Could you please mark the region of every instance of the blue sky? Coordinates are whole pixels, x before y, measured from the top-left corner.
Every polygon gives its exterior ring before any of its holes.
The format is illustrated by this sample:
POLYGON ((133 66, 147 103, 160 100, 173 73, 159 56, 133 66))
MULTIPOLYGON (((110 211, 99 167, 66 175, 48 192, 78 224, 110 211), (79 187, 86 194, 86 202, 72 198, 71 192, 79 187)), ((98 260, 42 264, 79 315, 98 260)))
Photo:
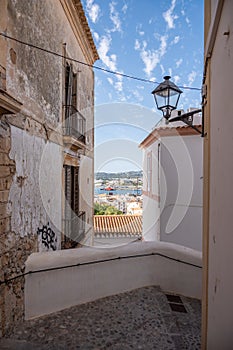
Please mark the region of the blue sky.
MULTIPOLYGON (((88 21, 100 58, 94 65, 133 76, 158 82, 162 81, 164 75, 171 75, 172 79, 178 86, 191 87, 201 87, 203 67, 203 0, 116 0, 112 1, 90 0, 82 0, 83 5, 88 21)), ((156 109, 151 91, 156 87, 157 83, 142 82, 95 70, 95 111, 96 131, 95 135, 96 149, 95 155, 96 161, 95 170, 113 172, 121 170, 135 170, 141 168, 142 153, 137 146, 151 130, 162 116, 156 109), (135 150, 131 149, 132 159, 125 149, 130 148, 129 143, 134 145, 135 150), (137 162, 134 153, 138 155, 137 162), (108 152, 103 151, 108 148, 108 152)), ((201 95, 198 91, 183 89, 178 108, 186 109, 190 107, 200 108, 201 95)))

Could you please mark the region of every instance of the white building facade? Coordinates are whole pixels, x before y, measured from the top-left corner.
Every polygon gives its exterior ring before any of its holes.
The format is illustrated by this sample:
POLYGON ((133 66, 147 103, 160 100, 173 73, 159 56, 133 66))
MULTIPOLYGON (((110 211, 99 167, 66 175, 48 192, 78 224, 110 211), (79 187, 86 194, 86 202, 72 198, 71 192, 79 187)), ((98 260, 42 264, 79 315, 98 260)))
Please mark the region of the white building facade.
POLYGON ((202 197, 203 175, 202 171, 203 143, 202 139, 198 133, 190 127, 184 125, 174 126, 159 126, 154 129, 140 145, 144 152, 144 160, 143 167, 144 171, 143 186, 143 239, 146 241, 161 241, 175 243, 201 251, 202 247, 202 197))

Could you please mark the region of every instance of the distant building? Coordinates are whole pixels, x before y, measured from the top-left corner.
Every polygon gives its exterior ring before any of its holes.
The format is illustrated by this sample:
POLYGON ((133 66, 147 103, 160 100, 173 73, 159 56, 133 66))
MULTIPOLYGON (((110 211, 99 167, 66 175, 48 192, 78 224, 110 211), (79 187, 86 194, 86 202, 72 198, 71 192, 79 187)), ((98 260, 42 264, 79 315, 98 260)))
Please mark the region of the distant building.
POLYGON ((136 241, 140 240, 142 237, 142 215, 94 215, 94 246, 99 247, 110 247, 117 246, 130 243, 136 241))
POLYGON ((142 206, 142 202, 138 201, 132 201, 128 203, 127 204, 127 214, 130 215, 142 215, 143 211, 142 206))
POLYGON ((126 210, 127 206, 127 201, 124 197, 122 198, 121 199, 119 195, 118 198, 113 204, 114 206, 124 214, 126 214, 127 208, 126 210))
MULTIPOLYGON (((145 241, 163 241, 175 243, 195 249, 202 250, 202 199, 203 173, 203 140, 197 132, 190 127, 180 122, 166 125, 163 119, 142 142, 140 146, 144 152, 144 157, 143 168, 144 172, 143 185, 143 237, 145 241)), ((195 125, 200 124, 200 116, 195 117, 195 125)))

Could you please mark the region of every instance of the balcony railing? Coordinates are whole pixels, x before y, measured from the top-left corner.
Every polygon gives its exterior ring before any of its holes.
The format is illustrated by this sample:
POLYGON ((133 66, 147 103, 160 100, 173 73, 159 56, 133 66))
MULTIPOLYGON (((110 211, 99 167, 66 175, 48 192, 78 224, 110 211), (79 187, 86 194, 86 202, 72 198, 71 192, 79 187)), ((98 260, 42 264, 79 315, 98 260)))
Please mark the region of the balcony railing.
POLYGON ((80 211, 78 215, 74 214, 73 213, 73 218, 69 219, 64 219, 64 227, 65 239, 71 240, 77 243, 81 242, 82 240, 85 236, 85 220, 86 216, 84 211, 80 211))
POLYGON ((84 117, 75 107, 71 106, 66 106, 65 121, 65 125, 63 128, 63 135, 73 137, 85 144, 86 142, 85 134, 86 128, 86 120, 84 117))

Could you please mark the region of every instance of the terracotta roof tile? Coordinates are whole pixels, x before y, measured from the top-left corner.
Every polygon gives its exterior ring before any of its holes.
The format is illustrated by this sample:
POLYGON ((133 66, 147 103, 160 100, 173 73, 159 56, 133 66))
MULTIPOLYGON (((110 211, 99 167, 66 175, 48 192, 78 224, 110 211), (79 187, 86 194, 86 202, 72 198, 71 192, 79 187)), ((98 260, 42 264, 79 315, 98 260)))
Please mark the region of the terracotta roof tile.
POLYGON ((95 235, 113 235, 117 234, 117 236, 123 236, 128 235, 137 237, 141 237, 142 233, 142 215, 94 215, 94 229, 95 235))

